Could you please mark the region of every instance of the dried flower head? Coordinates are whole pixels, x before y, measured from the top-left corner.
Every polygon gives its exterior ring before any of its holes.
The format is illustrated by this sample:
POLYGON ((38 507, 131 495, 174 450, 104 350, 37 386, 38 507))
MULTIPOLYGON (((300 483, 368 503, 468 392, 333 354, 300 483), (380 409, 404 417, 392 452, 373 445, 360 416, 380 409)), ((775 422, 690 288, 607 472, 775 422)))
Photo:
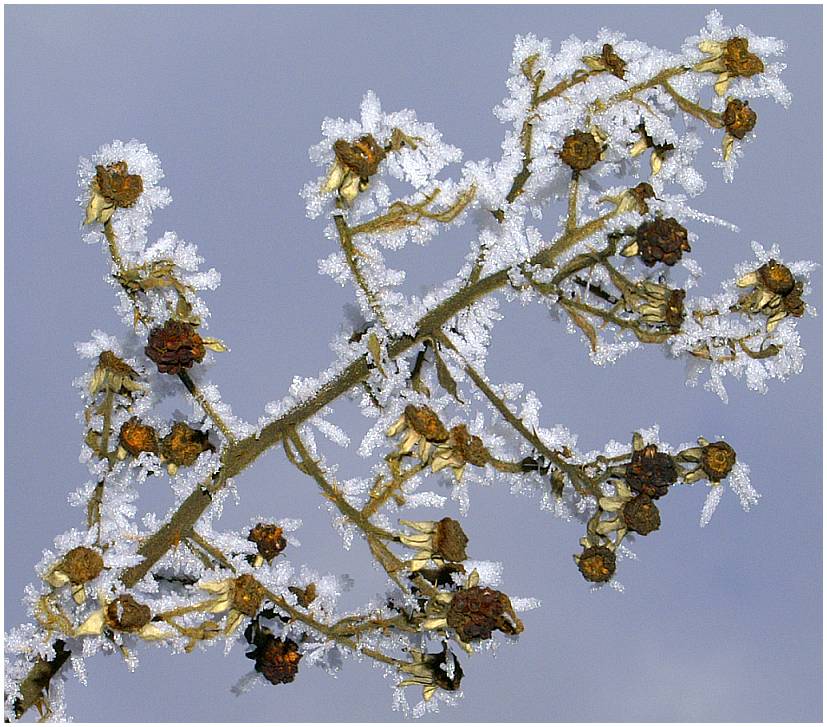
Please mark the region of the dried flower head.
POLYGON ((579 556, 575 556, 576 563, 581 573, 586 580, 592 582, 605 582, 611 579, 615 572, 616 568, 616 557, 613 551, 604 546, 594 546, 585 548, 579 556))
POLYGON ((173 319, 168 319, 163 326, 154 328, 150 333, 148 343, 145 349, 145 353, 152 361, 156 363, 161 373, 177 374, 186 368, 190 368, 193 364, 202 360, 206 352, 203 340, 191 324, 173 319))
POLYGON ((284 550, 287 546, 287 542, 283 535, 283 529, 275 524, 267 523, 258 523, 255 527, 251 529, 247 539, 256 544, 258 552, 264 561, 270 562, 284 550))
POLYGON ((400 542, 409 547, 417 549, 414 557, 406 563, 413 572, 422 569, 429 561, 433 560, 438 563, 445 561, 452 562, 460 562, 467 558, 466 546, 469 541, 459 522, 446 516, 439 521, 417 521, 401 520, 400 523, 414 530, 416 534, 408 535, 403 533, 399 535, 400 542))
POLYGON ((119 443, 122 450, 118 452, 122 459, 127 453, 135 457, 139 456, 142 452, 158 453, 159 447, 157 436, 153 426, 142 424, 137 417, 133 417, 122 424, 119 434, 119 443))
POLYGON ((672 289, 660 284, 649 281, 645 281, 637 286, 635 292, 635 300, 627 302, 635 312, 639 313, 641 322, 647 323, 651 325, 664 326, 673 330, 679 329, 685 317, 684 302, 686 292, 682 289, 672 289))
POLYGON ((451 467, 457 480, 461 480, 466 465, 470 464, 477 467, 484 467, 491 459, 490 454, 480 438, 470 434, 463 423, 452 428, 447 441, 437 445, 431 463, 432 471, 437 472, 447 467, 451 467))
POLYGON ((184 422, 175 422, 169 434, 162 439, 160 445, 160 452, 165 459, 177 469, 178 466, 192 466, 203 451, 215 451, 215 446, 210 442, 208 433, 203 431, 192 428, 184 422))
POLYGON ((508 635, 516 635, 523 631, 523 624, 516 615, 510 600, 506 594, 487 587, 474 586, 454 593, 446 615, 447 625, 456 630, 459 640, 467 642, 490 639, 494 630, 499 630, 508 635))
POLYGON ((298 604, 304 608, 309 607, 317 597, 317 588, 315 583, 309 583, 306 587, 302 588, 297 586, 289 586, 288 591, 296 596, 298 604))
POLYGON ((600 160, 604 150, 604 144, 592 133, 578 130, 565 137, 562 148, 559 153, 560 159, 575 171, 583 171, 589 169, 600 160))
POLYGON ((236 578, 233 583, 232 594, 232 607, 237 611, 248 616, 255 616, 266 594, 264 587, 252 576, 247 573, 236 578))
POLYGON ((298 645, 289 638, 277 638, 271 634, 267 634, 257 640, 254 650, 245 654, 249 658, 255 660, 255 670, 260 673, 273 685, 293 682, 298 672, 299 661, 302 657, 298 650, 298 645))
POLYGON ((718 441, 707 445, 703 447, 701 455, 701 466, 709 477, 710 481, 717 482, 727 477, 736 461, 736 454, 734 449, 730 445, 723 441, 718 441))
POLYGON ((635 492, 647 495, 654 500, 667 494, 670 485, 677 481, 677 469, 673 458, 667 453, 659 452, 656 445, 650 444, 633 452, 632 458, 625 471, 625 480, 629 487, 635 492))
POLYGON ((802 297, 803 281, 796 281, 791 271, 787 267, 771 258, 769 261, 756 270, 741 277, 737 282, 738 287, 754 286, 754 290, 740 299, 738 304, 741 310, 750 313, 767 315, 767 331, 772 332, 780 321, 788 316, 801 317, 807 309, 802 297))
POLYGON ((115 630, 127 632, 137 632, 150 623, 152 616, 149 606, 138 603, 130 594, 124 594, 119 596, 105 607, 105 619, 108 626, 115 630))
POLYGON ((727 133, 739 140, 744 138, 746 134, 754 129, 757 119, 757 115, 749 106, 749 102, 736 99, 730 99, 723 114, 723 120, 727 133))
POLYGON ((624 521, 628 530, 644 536, 660 528, 661 521, 660 514, 656 505, 648 495, 639 494, 624 505, 622 512, 624 521))
POLYGON ((639 255, 646 266, 651 267, 660 262, 669 266, 675 265, 682 258, 682 253, 691 251, 688 239, 688 232, 676 219, 658 217, 653 220, 644 222, 636 229, 634 241, 621 252, 625 256, 639 255))
POLYGON ((83 546, 79 546, 68 551, 60 563, 59 570, 64 573, 70 582, 77 585, 86 583, 97 577, 102 570, 104 564, 101 554, 96 550, 83 546))
POLYGON ((387 436, 392 437, 404 434, 396 450, 399 456, 407 455, 415 451, 420 460, 426 461, 431 453, 432 445, 444 442, 448 439, 449 433, 436 413, 427 406, 417 406, 410 404, 405 407, 403 414, 386 432, 387 436))
POLYGON ((396 686, 401 687, 419 685, 423 686, 423 699, 428 702, 439 688, 448 691, 457 691, 460 687, 463 674, 459 661, 455 655, 449 651, 447 643, 443 642, 443 650, 435 653, 425 653, 415 650, 411 650, 412 663, 400 666, 400 670, 412 676, 407 677, 396 686))
POLYGON ((99 391, 105 389, 114 393, 129 396, 134 392, 141 390, 142 386, 137 381, 139 375, 134 369, 110 350, 106 350, 99 355, 98 362, 90 381, 89 392, 92 396, 99 391))
POLYGON ((370 177, 376 174, 382 161, 386 155, 386 151, 376 141, 372 135, 368 134, 352 143, 340 138, 333 145, 335 160, 322 187, 323 192, 337 191, 340 202, 348 207, 360 193, 368 188, 370 177))
POLYGON ((133 206, 143 191, 143 181, 140 175, 128 174, 128 166, 126 161, 120 161, 105 166, 101 165, 96 165, 96 174, 91 183, 91 195, 86 210, 84 224, 89 224, 96 221, 103 223, 108 222, 117 208, 128 208, 133 206))
POLYGON ((747 39, 739 37, 734 37, 724 41, 714 41, 710 40, 702 41, 699 45, 699 49, 707 54, 707 58, 695 65, 694 70, 698 72, 709 72, 719 74, 714 86, 716 93, 720 96, 724 96, 732 77, 749 77, 764 72, 764 65, 762 59, 749 50, 749 43, 747 39))

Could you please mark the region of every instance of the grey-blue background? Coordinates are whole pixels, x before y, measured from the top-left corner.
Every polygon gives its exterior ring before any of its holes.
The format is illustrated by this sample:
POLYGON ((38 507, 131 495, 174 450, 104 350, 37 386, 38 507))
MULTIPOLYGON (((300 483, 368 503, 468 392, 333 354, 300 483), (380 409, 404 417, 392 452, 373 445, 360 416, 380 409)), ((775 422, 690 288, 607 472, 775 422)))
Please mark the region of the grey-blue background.
MULTIPOLYGON (((318 172, 306 158, 324 116, 355 116, 364 90, 374 88, 388 109, 411 107, 464 149, 467 160, 497 155, 504 130, 489 111, 503 96, 513 36, 530 31, 558 42, 571 33, 590 38, 603 24, 668 49, 698 30, 708 9, 700 6, 117 7, 6 7, 6 362, 5 627, 23 619, 19 598, 43 547, 81 516, 64 497, 87 477, 77 458, 80 435, 71 380, 83 370, 72 346, 96 327, 118 329, 100 255, 80 242, 75 173, 77 158, 116 138, 139 138, 160 155, 175 202, 156 216, 155 235, 174 228, 223 273, 223 286, 210 299, 213 331, 234 347, 214 368, 214 379, 239 414, 254 422, 266 401, 282 396, 294 374, 311 375, 328 365, 328 339, 339 327, 350 293, 317 274, 316 260, 331 251, 318 222, 307 222, 297 190, 318 172)), ((553 520, 533 503, 494 488, 473 492, 469 530, 473 556, 506 562, 506 591, 542 598, 543 609, 525 614, 526 630, 518 645, 467 662, 463 706, 440 715, 447 720, 821 720, 821 329, 819 319, 804 319, 799 327, 809 353, 804 374, 761 397, 732 382, 728 407, 707 391, 685 388, 683 367, 655 350, 637 352, 607 371, 591 366, 579 341, 537 308, 509 307, 496 332, 488 372, 494 380, 524 380, 544 399, 543 424, 560 422, 579 433, 586 449, 658 421, 667 441, 725 434, 752 469, 763 498, 753 513, 744 514, 730 491, 707 530, 696 527, 704 491, 680 490, 664 501, 664 528, 635 547, 641 559, 621 564, 626 593, 590 594, 571 561, 582 526, 553 520)), ((749 240, 782 241, 787 258, 821 259, 821 7, 727 6, 725 19, 789 41, 787 81, 795 97, 790 113, 757 99, 758 135, 731 186, 707 165, 710 186, 696 206, 740 224, 741 234, 696 225, 702 239, 692 250, 709 274, 705 289, 711 292, 736 261, 750 257, 749 240)), ((294 684, 234 698, 228 687, 250 667, 239 650, 227 658, 217 649, 190 657, 147 650, 134 676, 117 657, 90 661, 90 687, 68 686, 71 712, 81 720, 394 720, 388 686, 367 664, 348 663, 337 680, 307 668, 294 684)), ((321 569, 356 576, 356 598, 382 585, 361 542, 345 553, 312 487, 271 452, 239 480, 242 505, 224 515, 227 526, 240 525, 254 509, 303 518, 301 559, 321 569)), ((409 290, 443 279, 459 265, 471 232, 462 231, 389 258, 411 270, 409 290)), ((335 420, 346 427, 364 427, 352 404, 342 404, 335 420)), ((355 455, 340 456, 343 474, 366 471, 355 455)), ((167 506, 159 483, 146 483, 150 504, 167 506)), ((821 304, 820 272, 812 299, 821 304)))

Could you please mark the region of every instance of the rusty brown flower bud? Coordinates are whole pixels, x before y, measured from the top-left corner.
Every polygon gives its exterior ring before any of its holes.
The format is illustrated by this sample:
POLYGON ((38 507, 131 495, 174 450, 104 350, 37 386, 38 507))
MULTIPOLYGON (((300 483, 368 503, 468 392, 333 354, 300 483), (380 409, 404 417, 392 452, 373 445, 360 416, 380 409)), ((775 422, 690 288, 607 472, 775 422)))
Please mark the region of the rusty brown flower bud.
POLYGON ((753 130, 757 121, 757 115, 749 106, 749 102, 743 102, 737 99, 733 99, 728 102, 722 118, 726 130, 729 134, 737 139, 743 139, 746 134, 753 130))
POLYGON ((138 418, 134 417, 121 425, 119 436, 119 443, 129 454, 135 457, 139 456, 142 452, 158 453, 159 449, 156 432, 152 426, 142 424, 138 418))
POLYGON ((450 433, 453 444, 453 449, 460 457, 463 461, 478 467, 484 467, 490 460, 490 454, 480 438, 470 434, 463 423, 452 428, 450 433))
POLYGON ((232 608, 239 612, 248 616, 255 616, 266 594, 263 586, 252 576, 247 574, 238 577, 233 581, 232 596, 232 608))
POLYGON ((102 196, 111 201, 118 207, 127 208, 133 205, 143 191, 143 179, 138 175, 128 173, 128 166, 126 161, 120 161, 109 165, 97 165, 94 183, 102 196))
POLYGON ((673 458, 667 453, 658 452, 656 445, 650 444, 641 449, 634 452, 631 461, 626 467, 625 478, 628 485, 635 492, 647 495, 654 500, 667 494, 669 486, 677 481, 677 470, 673 458))
POLYGON ((138 603, 130 594, 123 594, 107 605, 105 612, 106 623, 113 629, 126 632, 136 632, 149 623, 152 617, 150 608, 146 605, 138 603))
POLYGON ((659 529, 661 522, 659 510, 650 497, 644 494, 640 494, 627 502, 623 508, 623 518, 627 528, 631 531, 645 536, 654 531, 659 529))
POLYGON ((729 73, 735 76, 750 77, 764 71, 764 65, 761 58, 749 51, 748 39, 737 37, 733 37, 726 42, 723 58, 726 69, 729 73))
POLYGON ((688 232, 675 218, 660 218, 642 223, 637 229, 635 238, 641 258, 646 266, 651 267, 660 262, 670 266, 675 264, 682 258, 682 253, 691 251, 688 239, 688 232))
POLYGON ((774 259, 771 259, 759 268, 757 272, 761 284, 775 294, 786 295, 794 289, 796 281, 788 267, 778 262, 774 259))
POLYGON ((475 586, 458 592, 453 596, 446 618, 448 626, 455 629, 460 639, 465 642, 489 639, 495 629, 512 636, 523 631, 523 623, 518 619, 508 596, 501 592, 485 587, 475 586))
POLYGON ((564 139, 563 146, 559 154, 561 160, 575 171, 583 171, 590 168, 599 161, 604 148, 590 132, 575 131, 564 139))
POLYGON ((719 441, 720 442, 711 443, 703 447, 701 454, 701 467, 713 482, 719 481, 725 478, 730 472, 736 461, 736 454, 733 448, 725 442, 719 441))
POLYGON ((271 634, 267 634, 258 641, 255 649, 251 652, 247 653, 247 657, 255 660, 255 670, 260 673, 270 682, 275 685, 293 682, 297 674, 299 662, 302 656, 298 651, 298 645, 289 638, 276 638, 271 634))
POLYGON ((385 151, 376 141, 372 135, 367 134, 352 144, 343 139, 337 140, 334 144, 334 152, 338 161, 362 179, 366 179, 377 173, 380 163, 385 157, 385 151))
POLYGON ((199 334, 191 324, 169 318, 163 326, 154 328, 150 333, 148 343, 145 349, 145 353, 152 361, 156 363, 161 373, 177 374, 186 368, 190 368, 193 364, 202 360, 206 351, 204 343, 199 334))
POLYGON ((256 544, 258 552, 268 563, 283 551, 287 546, 287 542, 283 535, 283 529, 275 524, 259 523, 251 529, 247 539, 256 544))
POLYGON ((429 441, 438 443, 445 442, 448 438, 448 432, 437 414, 428 407, 424 406, 406 405, 404 412, 405 418, 410 426, 419 434, 429 441))
POLYGON ((78 585, 86 583, 97 577, 103 569, 103 558, 96 550, 83 546, 79 546, 67 552, 61 562, 59 568, 68 578, 71 583, 78 585))
POLYGON ((160 445, 160 451, 166 460, 178 466, 190 466, 194 464, 200 454, 205 451, 215 451, 214 445, 209 442, 208 433, 203 431, 191 428, 185 422, 175 422, 169 434, 162 439, 160 445))
POLYGON ((608 548, 604 546, 594 546, 583 549, 584 550, 577 560, 577 565, 581 573, 586 580, 592 582, 605 582, 611 579, 616 569, 616 558, 614 553, 608 548))
POLYGON ((467 556, 466 547, 468 539, 459 522, 446 516, 437 523, 432 542, 433 553, 448 561, 458 562, 466 560, 467 556))

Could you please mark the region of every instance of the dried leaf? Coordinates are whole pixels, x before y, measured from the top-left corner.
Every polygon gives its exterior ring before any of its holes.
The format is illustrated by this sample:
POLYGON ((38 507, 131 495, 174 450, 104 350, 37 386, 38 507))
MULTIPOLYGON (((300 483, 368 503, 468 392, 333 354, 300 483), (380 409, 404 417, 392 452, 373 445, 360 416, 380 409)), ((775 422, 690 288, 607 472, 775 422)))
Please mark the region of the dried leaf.
POLYGON ((447 366, 436 348, 434 349, 435 357, 435 361, 438 380, 443 389, 444 389, 460 403, 464 403, 458 394, 457 385, 447 366))
POLYGON ((386 375, 381 363, 382 355, 381 343, 375 333, 370 333, 367 344, 368 349, 373 359, 373 364, 380 372, 384 376, 386 375))
POLYGON ((227 352, 230 350, 220 339, 214 338, 202 338, 202 341, 205 347, 213 351, 218 352, 227 352))
POLYGON ((574 323, 582 330, 589 340, 593 353, 597 348, 597 336, 594 328, 585 317, 568 307, 565 308, 574 323))

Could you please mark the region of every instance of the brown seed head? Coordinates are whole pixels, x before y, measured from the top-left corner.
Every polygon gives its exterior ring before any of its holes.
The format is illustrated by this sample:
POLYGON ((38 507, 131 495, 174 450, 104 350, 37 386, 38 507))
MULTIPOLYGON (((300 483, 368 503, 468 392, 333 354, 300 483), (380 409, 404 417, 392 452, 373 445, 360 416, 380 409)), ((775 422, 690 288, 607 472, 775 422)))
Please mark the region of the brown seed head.
POLYGON ((83 546, 79 546, 67 552, 61 562, 59 568, 69 579, 71 583, 78 585, 86 583, 97 577, 103 568, 103 558, 96 550, 83 546))
POLYGON ((433 683, 445 691, 455 691, 459 689, 463 675, 459 660, 453 653, 449 652, 447 643, 443 643, 443 651, 424 655, 423 660, 424 665, 429 669, 433 683), (449 655, 452 662, 453 668, 453 677, 449 679, 445 665, 447 665, 449 655))
POLYGON ((263 586, 252 576, 247 574, 238 577, 233 581, 232 598, 232 606, 235 610, 248 616, 255 616, 266 594, 263 586))
POLYGON ((287 546, 287 542, 283 535, 283 529, 275 524, 263 523, 258 523, 255 527, 251 529, 248 536, 248 540, 256 544, 259 553, 268 563, 283 551, 287 546))
POLYGON ((564 139, 563 146, 559 154, 562 161, 574 170, 583 171, 588 169, 598 162, 603 151, 603 147, 590 132, 575 131, 564 139))
POLYGON ((433 536, 433 552, 447 561, 459 562, 467 559, 466 547, 468 539, 459 522, 446 516, 438 522, 436 530, 433 536))
POLYGON ((451 439, 453 443, 453 449, 464 461, 478 467, 482 467, 490 461, 490 454, 480 438, 470 434, 464 424, 460 424, 451 429, 451 439))
POLYGON ((627 502, 623 508, 623 517, 627 527, 631 531, 645 536, 651 532, 659 529, 661 522, 659 510, 650 497, 644 494, 640 494, 627 502))
POLYGON ((206 351, 204 344, 199 334, 191 324, 169 318, 163 326, 154 328, 150 333, 148 343, 145 349, 146 355, 157 364, 159 371, 163 373, 177 374, 186 368, 192 367, 193 363, 202 361, 206 351))
POLYGON ((719 441, 708 445, 703 448, 701 456, 701 466, 704 471, 712 481, 719 481, 725 478, 730 472, 736 461, 736 454, 733 448, 725 442, 719 441))
POLYGON ((448 625, 456 630, 460 639, 465 642, 490 639, 493 631, 497 629, 509 635, 519 634, 523 629, 523 624, 517 617, 507 594, 488 588, 475 586, 458 592, 453 597, 446 617, 448 625))
POLYGON ((655 197, 655 193, 653 187, 647 182, 642 182, 629 190, 630 193, 636 198, 639 212, 640 211, 642 215, 648 212, 648 207, 647 200, 655 197))
POLYGON ((658 218, 643 223, 637 228, 636 237, 640 256, 646 266, 652 267, 659 261, 671 267, 681 259, 682 253, 692 251, 689 244, 687 231, 675 218, 658 218))
POLYGON ((143 182, 140 175, 128 174, 127 161, 120 161, 106 166, 96 165, 96 176, 94 182, 101 195, 114 202, 117 207, 127 208, 133 205, 143 191, 143 182))
POLYGON ((99 356, 98 361, 100 367, 119 375, 134 378, 138 376, 137 372, 111 351, 107 350, 102 352, 99 356))
POLYGON ((728 40, 724 51, 724 61, 727 71, 734 76, 750 77, 764 71, 764 65, 761 58, 749 51, 748 40, 744 38, 735 37, 728 40))
POLYGON ((247 655, 255 660, 255 670, 259 672, 270 682, 275 685, 293 682, 297 674, 299 662, 302 656, 298 651, 298 645, 289 638, 277 638, 268 633, 257 645, 255 650, 247 655))
POLYGON ((141 423, 139 419, 133 417, 121 426, 119 436, 119 442, 128 453, 135 457, 144 452, 158 453, 159 447, 156 433, 153 427, 141 423))
POLYGON ((108 625, 113 629, 126 632, 134 632, 138 631, 150 622, 152 616, 150 608, 146 605, 138 603, 130 594, 123 594, 110 603, 105 610, 105 618, 108 625))
POLYGON ((586 580, 592 582, 605 582, 611 579, 616 569, 616 559, 615 555, 611 550, 604 546, 595 546, 584 549, 578 561, 578 567, 581 573, 586 580))
POLYGON ((362 179, 366 179, 377 173, 380 163, 385 157, 385 151, 376 141, 369 133, 352 144, 342 139, 338 140, 334 143, 334 152, 339 162, 357 175, 362 179))
POLYGON ((805 314, 806 306, 801 296, 803 292, 803 282, 799 281, 795 285, 793 290, 783 297, 783 309, 790 315, 796 317, 800 317, 805 314))
POLYGON ((757 272, 760 281, 763 286, 775 294, 786 295, 794 289, 796 281, 788 267, 778 262, 775 259, 771 259, 759 268, 757 272))
POLYGON ((169 434, 161 440, 160 449, 164 457, 173 464, 180 466, 190 466, 194 464, 200 454, 205 451, 214 451, 215 447, 209 442, 208 433, 203 431, 191 428, 185 422, 175 422, 169 434))
POLYGON ((656 445, 650 444, 640 450, 634 452, 631 461, 626 467, 625 478, 628 485, 635 492, 647 495, 654 500, 667 494, 669 486, 677 481, 677 470, 673 458, 666 453, 658 452, 656 445))
POLYGON ((448 432, 437 414, 428 407, 424 406, 407 405, 404 411, 404 415, 407 422, 415 431, 426 439, 431 442, 440 443, 445 442, 448 438, 448 432))
POLYGON ((733 99, 728 102, 722 119, 727 132, 732 136, 740 140, 755 127, 757 120, 757 115, 749 106, 749 102, 743 102, 737 99, 733 99))

